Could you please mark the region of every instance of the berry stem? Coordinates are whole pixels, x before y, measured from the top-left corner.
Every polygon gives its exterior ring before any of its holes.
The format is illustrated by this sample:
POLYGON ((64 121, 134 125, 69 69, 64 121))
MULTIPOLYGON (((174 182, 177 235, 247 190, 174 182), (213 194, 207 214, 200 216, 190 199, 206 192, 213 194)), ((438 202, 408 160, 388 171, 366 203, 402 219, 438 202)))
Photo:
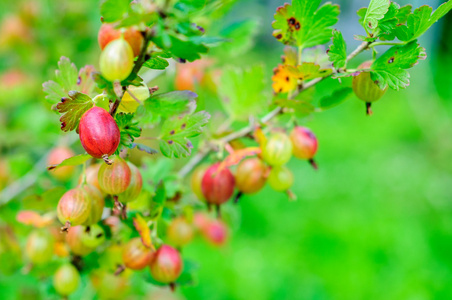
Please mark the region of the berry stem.
POLYGON ((70 227, 71 227, 71 223, 70 221, 66 221, 65 225, 62 227, 61 228, 61 232, 63 232, 67 233, 70 227))
POLYGON ((221 219, 221 207, 218 203, 216 206, 217 219, 221 219))
POLYGON ((102 158, 106 164, 110 165, 114 162, 111 160, 110 160, 107 154, 104 154, 102 157, 102 158))
POLYGON ((366 102, 366 113, 369 117, 370 116, 374 113, 373 112, 371 108, 371 104, 370 102, 366 102))
POLYGON ((173 282, 171 282, 170 284, 169 282, 169 287, 171 291, 171 292, 175 292, 176 286, 177 285, 173 282))
POLYGON ((126 269, 124 265, 118 265, 118 266, 115 272, 114 273, 115 276, 117 276, 121 274, 121 273, 125 271, 125 269, 126 269))
POLYGON ((312 158, 308 160, 308 161, 315 170, 318 170, 318 166, 314 159, 312 158))
POLYGON ((236 204, 240 201, 239 200, 243 194, 240 190, 236 195, 234 199, 234 204, 236 204))

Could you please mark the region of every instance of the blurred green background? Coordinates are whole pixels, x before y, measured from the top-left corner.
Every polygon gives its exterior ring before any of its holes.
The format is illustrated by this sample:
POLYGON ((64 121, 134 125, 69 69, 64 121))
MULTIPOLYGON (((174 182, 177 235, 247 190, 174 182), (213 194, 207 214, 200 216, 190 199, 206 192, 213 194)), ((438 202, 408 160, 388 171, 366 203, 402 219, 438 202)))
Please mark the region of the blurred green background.
MULTIPOLYGON (((199 264, 196 285, 182 288, 179 293, 189 299, 451 299, 452 291, 452 87, 449 71, 452 66, 451 37, 452 18, 450 14, 421 38, 421 43, 427 50, 428 58, 411 70, 411 84, 408 89, 397 92, 391 90, 373 106, 374 116, 366 117, 362 102, 353 97, 337 108, 309 117, 305 122, 316 134, 319 140, 318 162, 320 169, 316 172, 304 161, 292 159, 289 166, 297 179, 292 191, 299 197, 295 202, 288 201, 287 196, 273 191, 268 186, 257 195, 243 197, 239 205, 228 204, 225 210, 234 214, 230 243, 220 250, 198 240, 184 249, 183 255, 199 264)), ((0 6, 1 27, 0 32, 0 162, 7 165, 7 175, 1 174, 4 185, 13 182, 28 172, 39 158, 63 136, 59 129, 58 117, 51 112, 41 90, 41 83, 52 78, 60 56, 67 56, 79 67, 97 62, 100 51, 97 44, 97 31, 100 25, 98 2, 89 0, 69 1, 1 1, 0 6), (14 17, 20 16, 28 21, 20 31, 14 17), (19 36, 5 41, 6 33, 16 30, 19 36)), ((251 18, 260 22, 253 47, 245 53, 217 64, 242 66, 263 62, 270 78, 272 69, 279 63, 283 48, 271 35, 272 14, 283 1, 237 1, 223 21, 227 24, 251 18)), ((337 28, 343 31, 351 50, 360 42, 352 40, 353 34, 363 34, 357 23, 356 9, 367 5, 368 1, 333 1, 341 5, 341 19, 337 28)), ((16 271, 15 275, 0 275, 0 293, 3 299, 15 299, 24 282, 37 283, 16 271)), ((15 200, 7 206, 0 206, 2 222, 12 222, 15 200)), ((436 8, 441 1, 398 1, 399 4, 430 5, 436 8)), ((158 83, 163 91, 173 88, 174 71, 169 70, 166 85, 158 83)), ((371 56, 367 52, 351 63, 353 67, 371 56)), ((330 82, 322 82, 318 89, 328 91, 330 82)), ((44 190, 47 183, 46 179, 40 179, 44 190)), ((344 84, 350 85, 350 80, 344 78, 344 84)))

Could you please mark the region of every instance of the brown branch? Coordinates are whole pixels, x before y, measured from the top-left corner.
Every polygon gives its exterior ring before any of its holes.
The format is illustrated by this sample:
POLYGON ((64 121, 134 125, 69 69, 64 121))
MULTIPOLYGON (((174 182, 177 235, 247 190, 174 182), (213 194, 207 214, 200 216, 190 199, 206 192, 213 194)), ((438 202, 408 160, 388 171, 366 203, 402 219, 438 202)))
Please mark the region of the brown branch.
MULTIPOLYGON (((256 125, 252 124, 237 131, 223 137, 216 142, 218 143, 211 143, 207 145, 204 149, 199 152, 189 160, 187 164, 179 170, 178 174, 180 177, 184 177, 197 165, 214 149, 212 145, 225 144, 231 141, 245 136, 249 134, 254 131, 256 125)), ((290 98, 291 99, 295 98, 298 94, 314 86, 321 81, 333 75, 334 74, 329 75, 324 77, 314 79, 306 83, 300 88, 295 91, 290 98)), ((277 107, 270 112, 262 118, 261 117, 260 123, 267 123, 282 112, 283 107, 277 107)), ((369 47, 370 43, 368 42, 363 42, 351 53, 347 57, 347 62, 369 47)))

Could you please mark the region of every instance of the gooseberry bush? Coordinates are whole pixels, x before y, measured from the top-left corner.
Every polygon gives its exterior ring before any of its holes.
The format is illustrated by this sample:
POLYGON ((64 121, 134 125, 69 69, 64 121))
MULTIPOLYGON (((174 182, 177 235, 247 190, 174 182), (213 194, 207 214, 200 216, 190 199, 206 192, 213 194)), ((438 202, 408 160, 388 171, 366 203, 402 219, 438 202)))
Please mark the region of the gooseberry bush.
MULTIPOLYGON (((371 0, 368 6, 358 11, 359 21, 354 38, 362 43, 355 49, 350 51, 341 32, 334 28, 340 15, 340 6, 330 3, 321 4, 321 0, 294 0, 277 8, 272 25, 274 38, 284 45, 282 60, 274 69, 270 88, 262 65, 239 69, 225 67, 217 60, 230 59, 247 51, 256 25, 249 22, 238 23, 214 36, 208 30, 230 7, 227 1, 188 1, 104 0, 100 6, 101 20, 98 36, 100 58, 78 69, 67 56, 60 59, 54 78, 43 84, 43 89, 66 138, 66 144, 57 144, 48 154, 48 172, 56 181, 71 185, 70 189, 52 188, 38 198, 47 205, 22 209, 16 219, 33 228, 25 244, 26 265, 23 272, 32 272, 46 266, 55 270, 49 292, 68 297, 90 283, 100 298, 120 298, 127 295, 131 274, 142 271, 139 278, 151 285, 177 287, 195 283, 196 266, 181 251, 198 235, 214 246, 224 246, 231 237, 232 212, 243 194, 257 194, 267 183, 275 191, 287 194, 289 200, 297 198, 290 188, 299 181, 286 164, 294 157, 306 161, 314 168, 328 168, 317 161, 315 155, 322 147, 315 134, 307 126, 308 117, 337 106, 351 97, 363 102, 366 114, 372 114, 371 105, 383 98, 388 89, 397 91, 410 85, 408 70, 427 57, 417 39, 452 8, 452 1, 447 1, 434 10, 427 5, 416 8, 387 0, 371 0), (176 69, 176 91, 161 90, 158 85, 147 86, 156 77, 168 81, 166 71, 176 69), (330 82, 328 94, 320 96, 312 92, 320 81, 330 82), (363 52, 371 52, 372 59, 359 65, 352 61, 363 52), (213 110, 209 104, 211 98, 220 99, 221 108, 213 110)), ((384 114, 384 99, 377 113, 384 114)))

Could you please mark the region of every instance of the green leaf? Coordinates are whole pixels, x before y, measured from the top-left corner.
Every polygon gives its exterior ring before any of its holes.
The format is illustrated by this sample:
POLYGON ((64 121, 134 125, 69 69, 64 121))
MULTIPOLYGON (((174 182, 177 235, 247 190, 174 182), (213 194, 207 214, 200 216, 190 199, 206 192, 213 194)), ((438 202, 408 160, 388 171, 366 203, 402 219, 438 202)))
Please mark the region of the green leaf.
POLYGON ((38 195, 32 195, 25 197, 21 202, 24 210, 30 210, 47 211, 55 208, 58 202, 62 195, 66 192, 66 188, 62 187, 55 187, 44 192, 38 195))
POLYGON ((51 80, 43 83, 43 90, 47 95, 45 98, 52 103, 56 103, 60 101, 62 97, 66 97, 70 90, 77 90, 78 71, 76 67, 68 58, 63 56, 60 59, 58 63, 58 68, 55 72, 55 81, 51 80))
POLYGON ((334 91, 331 95, 323 97, 324 98, 320 99, 319 105, 321 109, 325 110, 336 106, 348 99, 348 98, 351 94, 353 90, 349 87, 343 87, 345 88, 338 89, 334 91))
POLYGON ((60 164, 56 165, 52 165, 48 166, 48 170, 51 170, 66 166, 75 166, 83 164, 87 161, 92 158, 92 156, 88 154, 81 154, 66 159, 61 162, 60 164))
POLYGON ((75 130, 76 128, 78 132, 78 127, 80 119, 85 112, 94 106, 94 101, 88 96, 79 92, 75 91, 69 91, 68 96, 70 97, 63 97, 60 102, 56 105, 56 109, 57 109, 59 113, 63 114, 60 119, 61 124, 61 128, 64 132, 75 130))
POLYGON ((414 41, 402 46, 394 46, 389 49, 374 62, 371 67, 372 70, 371 75, 372 79, 378 84, 381 89, 385 89, 388 85, 393 89, 398 90, 406 87, 410 84, 409 77, 409 73, 405 70, 412 67, 417 64, 419 59, 425 59, 426 57, 425 49, 419 46, 416 41, 414 41))
POLYGON ((371 32, 375 32, 378 26, 378 21, 384 18, 384 16, 388 11, 390 5, 390 1, 388 0, 371 0, 369 5, 366 11, 366 13, 362 21, 362 25, 367 29, 365 30, 370 29, 371 32))
POLYGON ((154 123, 158 122, 163 118, 167 118, 176 115, 191 113, 196 109, 196 104, 197 94, 191 91, 185 90, 187 91, 175 91, 161 94, 153 95, 148 99, 144 101, 144 104, 137 109, 137 115, 144 123, 154 123))
POLYGON ((408 15, 407 20, 407 25, 397 26, 396 31, 396 35, 399 40, 404 41, 413 41, 419 37, 428 30, 431 26, 452 9, 452 0, 449 0, 438 7, 436 11, 432 13, 433 9, 429 6, 425 5, 418 8, 411 14, 408 15))
POLYGON ((298 72, 297 77, 301 80, 308 80, 322 77, 326 77, 332 73, 332 69, 320 69, 320 65, 315 64, 315 63, 308 62, 304 62, 300 65, 296 67, 298 72))
POLYGON ((260 113, 268 106, 269 98, 265 93, 267 87, 265 77, 264 69, 262 65, 256 65, 248 69, 228 68, 224 68, 219 87, 219 93, 223 98, 222 105, 234 119, 241 120, 248 120, 250 115, 256 115, 260 113))
POLYGON ((220 35, 228 40, 223 44, 219 50, 226 52, 228 56, 235 57, 239 56, 251 49, 254 44, 254 39, 258 32, 258 22, 255 20, 244 20, 246 21, 237 22, 230 25, 221 30, 220 35))
POLYGON ((116 151, 118 153, 119 153, 121 146, 131 148, 133 143, 135 139, 141 135, 141 129, 138 125, 138 121, 133 121, 134 114, 130 113, 117 113, 115 117, 116 122, 120 130, 120 145, 116 151))
POLYGON ((331 37, 332 31, 330 27, 337 23, 339 12, 339 6, 326 3, 319 8, 321 0, 293 0, 292 5, 288 4, 278 7, 274 16, 275 20, 272 24, 274 29, 273 36, 284 44, 295 45, 300 47, 307 48, 327 43, 331 37))
POLYGON ((100 11, 104 22, 109 23, 115 22, 122 19, 127 13, 129 9, 130 0, 105 0, 101 5, 100 11))
POLYGON ((130 149, 136 148, 141 151, 143 151, 149 154, 154 155, 152 154, 157 154, 158 152, 157 150, 150 147, 149 146, 138 143, 132 143, 130 147, 130 149))
POLYGON ((193 61, 201 58, 200 54, 207 53, 208 48, 201 43, 199 44, 189 41, 182 40, 175 36, 176 35, 168 34, 161 28, 158 33, 162 33, 153 38, 152 41, 160 48, 171 52, 175 57, 190 61, 193 61))
POLYGON ((204 111, 201 111, 194 114, 185 116, 181 118, 175 118, 167 119, 162 125, 160 141, 160 149, 163 155, 170 157, 180 158, 189 156, 191 153, 192 143, 188 138, 197 136, 202 133, 202 129, 207 123, 210 117, 208 113, 204 111))
POLYGON ((164 70, 165 68, 169 66, 169 65, 168 61, 160 57, 153 57, 146 61, 143 65, 145 67, 152 69, 164 70))
POLYGON ((157 185, 155 190, 155 194, 151 201, 150 216, 151 219, 156 220, 159 218, 162 213, 166 200, 166 192, 165 187, 162 180, 157 185))
POLYGON ((333 37, 332 41, 333 43, 330 47, 328 53, 329 59, 332 63, 333 61, 333 66, 337 69, 345 68, 346 64, 347 53, 346 48, 346 43, 343 37, 341 32, 336 30, 333 30, 333 37))

